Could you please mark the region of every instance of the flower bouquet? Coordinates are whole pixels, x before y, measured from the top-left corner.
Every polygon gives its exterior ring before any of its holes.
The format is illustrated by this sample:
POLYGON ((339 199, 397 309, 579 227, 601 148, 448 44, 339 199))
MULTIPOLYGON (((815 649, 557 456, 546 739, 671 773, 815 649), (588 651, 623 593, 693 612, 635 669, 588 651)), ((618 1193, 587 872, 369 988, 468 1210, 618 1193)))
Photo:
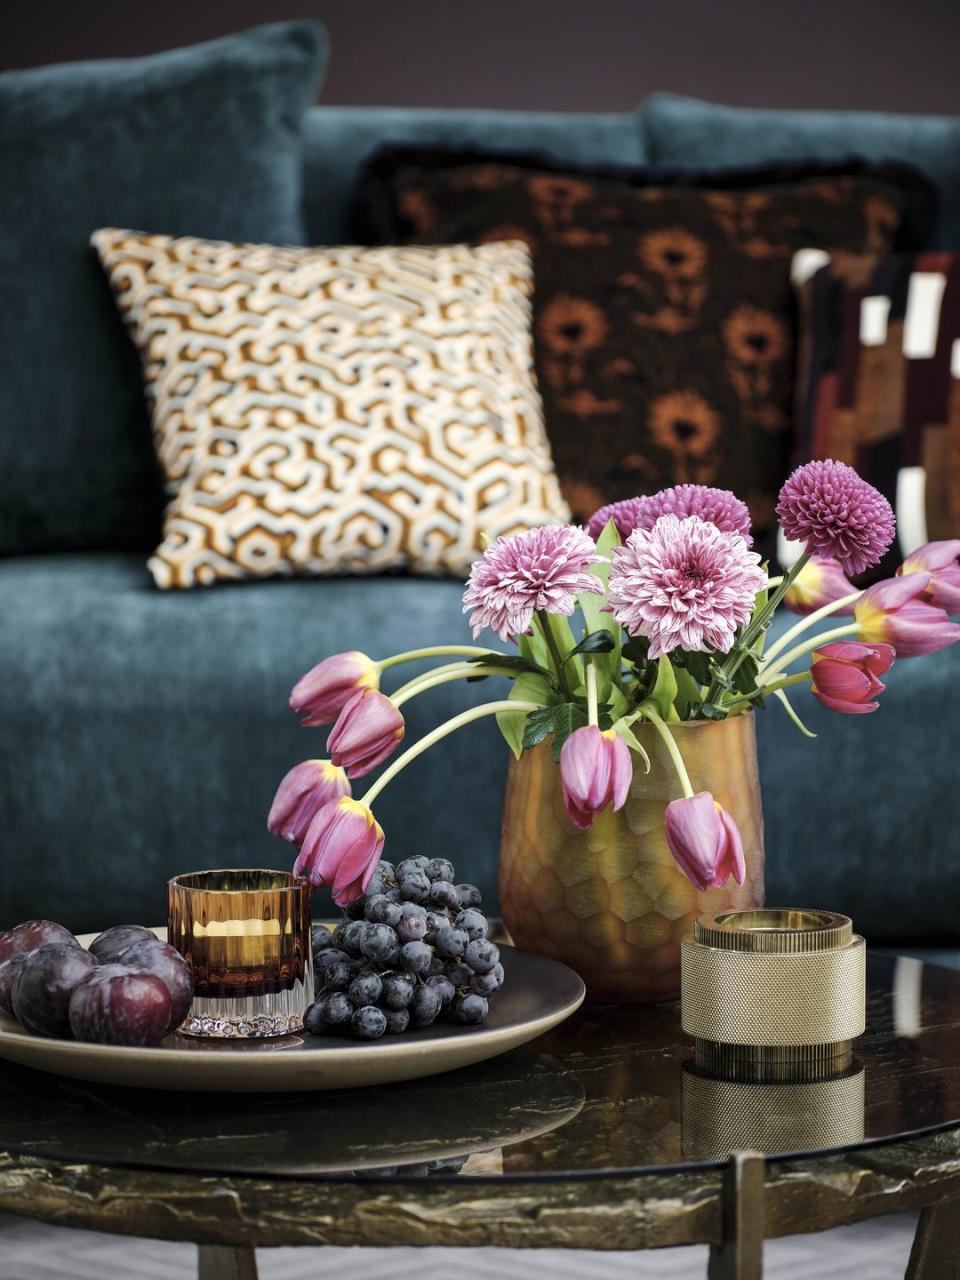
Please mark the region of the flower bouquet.
POLYGON ((774 702, 811 738, 790 698, 805 685, 824 706, 846 715, 874 712, 893 658, 927 655, 960 639, 960 540, 930 544, 909 556, 893 578, 859 591, 848 579, 878 563, 894 538, 894 517, 887 499, 843 463, 819 460, 796 469, 781 489, 777 512, 784 534, 804 549, 784 575, 771 576, 752 546, 748 509, 731 492, 687 484, 604 507, 584 527, 548 526, 498 539, 474 562, 463 598, 475 639, 489 629, 511 650, 440 644, 376 660, 354 651, 321 660, 293 689, 289 704, 308 727, 332 723, 325 759, 300 763, 282 780, 267 821, 271 831, 300 847, 294 868, 346 905, 363 893, 381 862, 385 834, 373 814, 377 798, 410 762, 447 736, 483 717, 495 716, 514 757, 508 784, 501 863, 501 905, 514 941, 573 962, 596 993, 626 999, 662 999, 678 989, 680 941, 701 911, 762 904, 762 830, 751 712, 774 702), (350 785, 393 757, 404 738, 403 705, 442 683, 491 677, 511 681, 509 694, 458 714, 397 756, 358 799, 350 785), (445 660, 386 694, 380 681, 393 667, 429 659, 445 660), (767 630, 780 603, 803 616, 769 646, 767 630))

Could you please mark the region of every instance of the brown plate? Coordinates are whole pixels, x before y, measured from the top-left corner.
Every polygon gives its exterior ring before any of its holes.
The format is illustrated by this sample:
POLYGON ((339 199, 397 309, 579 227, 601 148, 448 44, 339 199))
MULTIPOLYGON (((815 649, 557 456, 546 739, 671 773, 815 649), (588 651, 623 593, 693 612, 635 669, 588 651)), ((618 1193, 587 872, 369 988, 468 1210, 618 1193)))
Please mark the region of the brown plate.
MULTIPOLYGON (((574 1013, 584 999, 585 987, 578 975, 560 962, 502 945, 501 956, 505 971, 505 985, 492 1002, 485 1024, 473 1028, 442 1024, 371 1042, 301 1034, 271 1039, 243 1041, 203 1040, 174 1033, 155 1048, 108 1046, 45 1038, 24 1031, 14 1019, 0 1012, 0 1057, 28 1067, 86 1081, 143 1088, 230 1092, 278 1092, 338 1089, 397 1082, 451 1071, 500 1055, 543 1034, 574 1013)), ((97 935, 89 934, 78 939, 86 946, 97 935)))

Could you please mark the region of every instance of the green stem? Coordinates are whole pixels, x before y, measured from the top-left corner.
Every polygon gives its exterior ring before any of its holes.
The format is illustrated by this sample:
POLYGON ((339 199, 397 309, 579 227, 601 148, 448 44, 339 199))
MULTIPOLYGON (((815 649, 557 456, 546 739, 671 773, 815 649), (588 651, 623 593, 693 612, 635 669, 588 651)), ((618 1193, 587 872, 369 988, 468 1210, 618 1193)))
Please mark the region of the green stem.
POLYGON ((540 704, 527 701, 514 701, 502 700, 472 708, 454 717, 437 727, 397 758, 372 785, 361 800, 369 809, 376 798, 388 784, 409 764, 427 750, 448 735, 478 719, 503 712, 529 712, 539 709, 540 704))
POLYGON ((671 732, 658 713, 649 707, 645 705, 641 709, 642 715, 651 722, 663 741, 670 755, 679 779, 685 797, 690 798, 695 794, 681 754, 678 746, 671 732))
POLYGON ((807 670, 784 678, 770 685, 759 686, 753 693, 743 695, 728 703, 724 704, 726 709, 732 712, 738 711, 740 707, 751 704, 756 697, 769 695, 791 686, 811 679, 811 672, 807 670))
POLYGON ((783 574, 775 577, 768 577, 767 584, 767 589, 779 587, 783 580, 783 574))
POLYGON ((536 615, 539 622, 549 651, 556 670, 562 691, 567 698, 571 698, 571 693, 566 676, 564 659, 560 651, 551 623, 549 614, 544 611, 537 610, 536 615))
POLYGON ((765 665, 758 671, 757 680, 758 685, 767 683, 771 678, 787 668, 796 659, 818 648, 822 645, 847 636, 859 634, 861 627, 858 622, 852 622, 803 641, 771 663, 765 665))
MULTIPOLYGON (((721 674, 725 680, 729 681, 745 660, 758 636, 764 632, 786 592, 809 560, 809 554, 804 553, 786 572, 765 605, 750 623, 746 625, 736 646, 721 667, 721 674)), ((710 684, 706 701, 715 705, 723 692, 723 685, 716 676, 710 684)))
POLYGON ((598 703, 596 670, 594 664, 588 660, 587 665, 586 676, 588 711, 588 722, 595 727, 598 723, 598 703))
POLYGON ((506 676, 512 674, 506 667, 485 667, 480 664, 462 663, 445 666, 427 673, 409 682, 390 697, 394 705, 398 708, 411 698, 430 689, 455 680, 474 678, 496 675, 506 676))
POLYGON ((408 662, 435 657, 452 656, 470 657, 475 656, 487 656, 497 652, 487 648, 464 645, 453 645, 451 646, 430 646, 403 652, 388 658, 381 660, 377 664, 381 672, 391 667, 408 662))
POLYGON ((823 606, 815 611, 801 618, 769 647, 765 655, 765 661, 770 662, 780 653, 799 635, 805 630, 859 599, 862 592, 855 591, 823 606))

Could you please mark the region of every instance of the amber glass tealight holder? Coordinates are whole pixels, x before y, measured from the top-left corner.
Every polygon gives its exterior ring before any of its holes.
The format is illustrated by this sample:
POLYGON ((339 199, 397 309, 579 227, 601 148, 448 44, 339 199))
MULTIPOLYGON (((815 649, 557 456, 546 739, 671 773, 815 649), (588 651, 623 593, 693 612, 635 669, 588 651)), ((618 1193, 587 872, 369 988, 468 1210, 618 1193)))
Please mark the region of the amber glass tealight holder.
POLYGON ((189 1035, 222 1038, 248 1038, 280 1036, 301 1030, 304 1012, 314 998, 311 941, 311 885, 288 872, 259 869, 229 869, 190 873, 174 877, 168 884, 168 939, 190 965, 194 981, 194 1001, 180 1031, 189 1035))

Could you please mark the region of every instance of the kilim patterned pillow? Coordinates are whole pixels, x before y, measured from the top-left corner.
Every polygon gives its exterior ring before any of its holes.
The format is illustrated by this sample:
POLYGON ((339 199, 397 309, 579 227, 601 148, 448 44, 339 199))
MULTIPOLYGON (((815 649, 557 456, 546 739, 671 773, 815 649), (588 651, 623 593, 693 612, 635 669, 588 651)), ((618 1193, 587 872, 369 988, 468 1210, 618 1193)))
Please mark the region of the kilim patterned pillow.
POLYGON ((430 249, 280 248, 102 230, 92 237, 142 357, 157 450, 167 478, 169 498, 162 542, 149 564, 159 587, 184 587, 252 576, 387 571, 462 574, 489 538, 569 517, 555 477, 532 371, 530 324, 531 262, 523 243, 430 249))
POLYGON ((960 535, 960 254, 941 252, 874 257, 807 251, 798 254, 793 262, 801 313, 797 390, 797 462, 829 456, 849 463, 888 497, 897 512, 899 545, 876 571, 881 578, 893 570, 900 557, 926 542, 960 535))
POLYGON ((523 238, 533 251, 535 356, 549 435, 565 497, 581 519, 601 504, 683 481, 731 487, 748 502, 757 532, 774 529, 774 502, 790 461, 795 317, 789 267, 795 251, 810 244, 859 252, 919 247, 931 204, 929 185, 905 167, 801 166, 702 175, 685 171, 557 169, 535 159, 438 150, 389 148, 371 162, 362 190, 366 233, 381 242, 448 243, 523 238))

